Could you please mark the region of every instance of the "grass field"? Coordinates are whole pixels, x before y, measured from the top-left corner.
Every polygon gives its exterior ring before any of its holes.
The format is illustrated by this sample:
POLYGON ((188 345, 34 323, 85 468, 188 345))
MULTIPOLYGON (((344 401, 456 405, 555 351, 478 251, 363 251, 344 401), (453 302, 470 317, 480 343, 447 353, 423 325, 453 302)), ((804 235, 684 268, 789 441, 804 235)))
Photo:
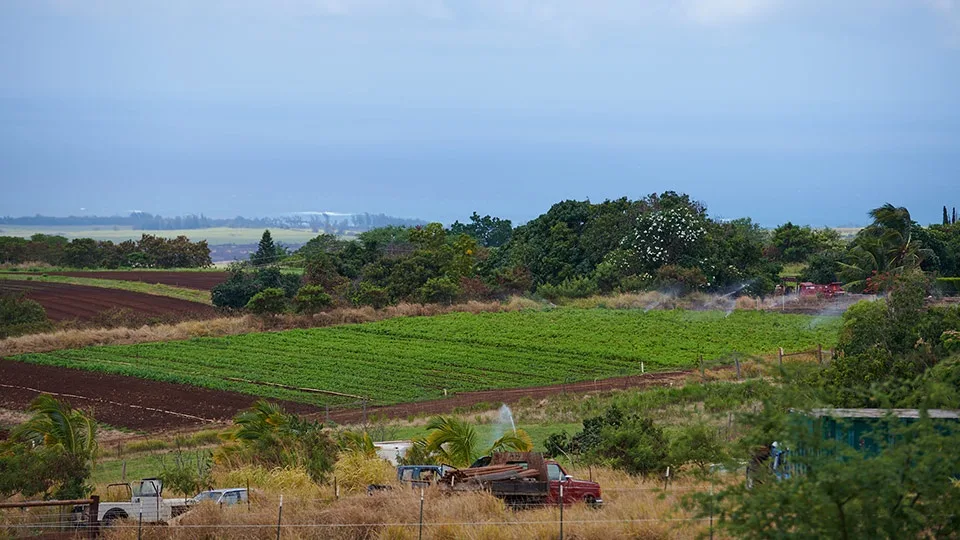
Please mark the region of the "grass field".
MULTIPOLYGON (((154 231, 134 230, 128 226, 103 226, 99 227, 81 226, 38 226, 34 227, 0 226, 0 236, 16 236, 28 238, 34 234, 60 235, 69 239, 80 238, 92 238, 98 240, 110 240, 116 242, 139 239, 144 234, 172 238, 182 235, 193 241, 205 240, 211 245, 234 244, 256 244, 263 234, 264 228, 236 228, 220 227, 201 229, 193 229, 154 231)), ((286 229, 270 228, 271 235, 275 241, 287 243, 304 243, 320 234, 307 229, 286 229)))
POLYGON ((135 281, 114 280, 61 276, 47 276, 35 274, 30 275, 18 273, 0 273, 0 280, 17 280, 71 284, 123 290, 160 296, 164 296, 211 305, 212 304, 210 291, 191 289, 161 284, 152 284, 135 281))
POLYGON ((838 319, 751 311, 720 312, 558 309, 554 310, 472 314, 459 313, 435 317, 399 318, 373 323, 326 328, 196 339, 186 341, 98 347, 14 356, 15 360, 114 373, 323 405, 353 402, 353 398, 266 386, 228 379, 238 377, 242 379, 365 396, 377 404, 401 403, 442 397, 445 390, 450 392, 546 385, 639 373, 643 361, 647 371, 694 367, 700 354, 709 361, 735 353, 771 354, 780 346, 793 351, 820 343, 831 347, 837 333, 838 319))

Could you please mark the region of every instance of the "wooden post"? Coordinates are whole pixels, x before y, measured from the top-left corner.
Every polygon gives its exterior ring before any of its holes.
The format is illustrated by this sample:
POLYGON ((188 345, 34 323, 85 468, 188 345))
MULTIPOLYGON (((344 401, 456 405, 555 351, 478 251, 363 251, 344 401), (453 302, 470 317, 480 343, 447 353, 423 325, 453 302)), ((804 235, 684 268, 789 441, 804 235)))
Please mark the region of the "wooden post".
POLYGON ((99 505, 100 497, 97 495, 93 495, 88 509, 88 533, 90 538, 96 538, 99 534, 99 522, 98 518, 99 512, 99 505))
POLYGON ((822 344, 818 344, 817 350, 818 360, 818 364, 822 366, 823 364, 823 353, 822 344))
POLYGON ((701 375, 701 379, 705 381, 705 374, 704 365, 703 354, 699 355, 699 364, 701 375))
POLYGON ((739 358, 735 358, 735 363, 737 379, 738 381, 741 380, 741 370, 739 358))
POLYGON ((778 366, 782 368, 783 363, 784 351, 782 347, 778 347, 778 366))

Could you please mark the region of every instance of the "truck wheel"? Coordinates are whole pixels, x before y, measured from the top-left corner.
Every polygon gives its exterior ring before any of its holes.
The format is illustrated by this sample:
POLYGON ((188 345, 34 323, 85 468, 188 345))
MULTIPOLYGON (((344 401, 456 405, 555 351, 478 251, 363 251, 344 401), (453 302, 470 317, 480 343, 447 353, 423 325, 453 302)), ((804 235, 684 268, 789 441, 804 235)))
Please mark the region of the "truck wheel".
POLYGON ((599 506, 596 499, 593 495, 587 495, 582 499, 585 504, 592 508, 599 508, 599 506))
POLYGON ((104 516, 102 520, 103 527, 108 527, 112 525, 115 520, 120 519, 127 519, 128 517, 127 513, 121 509, 116 509, 116 508, 108 511, 104 516))

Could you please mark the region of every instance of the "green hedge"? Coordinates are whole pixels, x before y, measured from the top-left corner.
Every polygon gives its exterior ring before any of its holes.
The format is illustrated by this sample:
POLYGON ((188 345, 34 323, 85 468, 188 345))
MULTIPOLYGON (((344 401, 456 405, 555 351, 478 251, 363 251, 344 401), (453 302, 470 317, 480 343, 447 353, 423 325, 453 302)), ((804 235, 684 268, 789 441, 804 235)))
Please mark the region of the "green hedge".
POLYGON ((950 277, 946 278, 936 278, 936 286, 939 292, 945 296, 960 296, 960 277, 950 277))

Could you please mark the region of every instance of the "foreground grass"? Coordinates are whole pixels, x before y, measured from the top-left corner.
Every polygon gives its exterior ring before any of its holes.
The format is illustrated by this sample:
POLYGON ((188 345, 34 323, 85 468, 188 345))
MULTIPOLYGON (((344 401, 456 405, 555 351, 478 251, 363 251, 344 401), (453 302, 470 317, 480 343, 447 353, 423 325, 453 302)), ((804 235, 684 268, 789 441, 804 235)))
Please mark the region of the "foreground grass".
MULTIPOLYGON (((323 486, 314 493, 301 496, 291 489, 257 488, 250 505, 225 506, 203 505, 195 508, 169 526, 143 528, 144 538, 275 538, 280 494, 284 495, 281 529, 282 538, 365 539, 415 539, 421 537, 419 522, 421 500, 420 492, 399 487, 370 496, 363 493, 345 495, 335 500, 330 486, 323 486)), ((693 538, 709 531, 709 524, 679 509, 680 500, 693 491, 709 491, 709 484, 682 478, 664 490, 663 485, 602 468, 568 471, 580 478, 592 477, 602 485, 604 506, 597 510, 580 503, 563 508, 563 529, 565 538, 608 540, 614 538, 693 538)), ((537 507, 518 511, 507 508, 502 501, 487 493, 443 494, 435 487, 424 492, 422 539, 546 539, 559 537, 560 511, 559 506, 537 507)), ((136 522, 127 522, 104 531, 106 539, 133 539, 138 537, 136 522)))
POLYGON ((400 317, 374 323, 123 346, 100 347, 14 356, 12 360, 98 371, 324 405, 357 402, 355 397, 333 395, 339 393, 370 397, 371 403, 388 404, 439 398, 449 393, 546 385, 640 373, 642 362, 646 371, 696 367, 700 355, 709 360, 724 358, 732 354, 769 354, 780 346, 792 351, 821 343, 828 347, 835 341, 838 319, 752 311, 718 312, 563 309, 488 313, 456 313, 433 317, 400 317), (269 383, 323 391, 281 388, 256 383, 269 383))
POLYGON ((162 284, 153 284, 136 281, 131 281, 77 277, 8 273, 0 273, 0 280, 28 281, 46 283, 58 283, 116 289, 124 290, 158 296, 163 296, 210 305, 212 304, 210 291, 183 288, 162 284))

